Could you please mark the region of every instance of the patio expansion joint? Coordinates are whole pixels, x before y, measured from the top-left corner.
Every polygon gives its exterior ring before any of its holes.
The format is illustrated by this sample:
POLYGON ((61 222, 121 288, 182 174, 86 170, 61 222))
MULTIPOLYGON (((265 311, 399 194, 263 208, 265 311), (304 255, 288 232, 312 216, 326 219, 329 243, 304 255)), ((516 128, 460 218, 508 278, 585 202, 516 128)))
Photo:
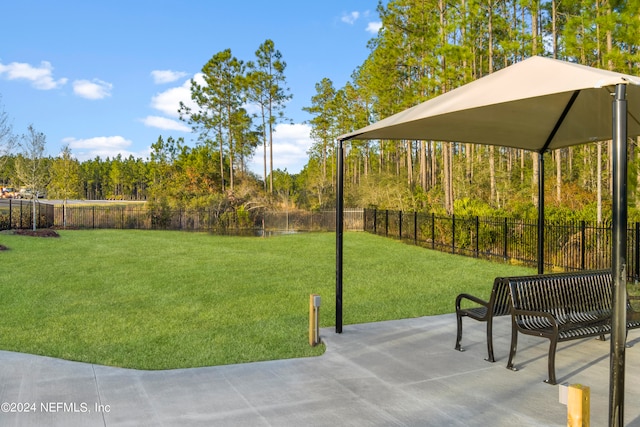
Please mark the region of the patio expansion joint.
MULTIPOLYGON (((98 380, 94 364, 91 364, 91 367, 93 375, 94 382, 96 390, 96 394, 98 402, 97 402, 102 408, 102 397, 100 392, 100 388, 98 382, 98 380)), ((103 424, 104 427, 108 426, 107 425, 105 417, 104 412, 101 412, 101 416, 103 424)))
POLYGON ((408 382, 401 385, 408 386, 423 384, 428 383, 436 381, 441 381, 446 380, 452 378, 463 376, 467 376, 474 373, 487 371, 493 369, 493 366, 488 366, 488 367, 470 370, 464 372, 460 372, 448 375, 443 375, 421 380, 408 382))
POLYGON ((226 374, 223 374, 224 380, 229 387, 239 396, 246 405, 249 408, 267 425, 271 425, 267 419, 260 410, 260 408, 251 403, 246 397, 232 382, 228 380, 226 374))
MULTIPOLYGON (((342 355, 334 354, 335 359, 340 361, 345 364, 353 366, 353 372, 359 372, 359 375, 355 375, 349 378, 335 379, 335 382, 351 396, 354 400, 362 403, 368 407, 373 412, 380 414, 390 424, 404 426, 405 424, 396 417, 375 403, 370 401, 359 394, 352 390, 343 383, 343 380, 373 380, 378 382, 385 388, 401 395, 405 399, 418 402, 414 394, 409 390, 404 389, 411 383, 394 383, 387 381, 379 376, 372 370, 357 363, 342 355)), ((388 355, 385 351, 381 353, 388 355)), ((391 358, 397 359, 395 356, 391 358)))

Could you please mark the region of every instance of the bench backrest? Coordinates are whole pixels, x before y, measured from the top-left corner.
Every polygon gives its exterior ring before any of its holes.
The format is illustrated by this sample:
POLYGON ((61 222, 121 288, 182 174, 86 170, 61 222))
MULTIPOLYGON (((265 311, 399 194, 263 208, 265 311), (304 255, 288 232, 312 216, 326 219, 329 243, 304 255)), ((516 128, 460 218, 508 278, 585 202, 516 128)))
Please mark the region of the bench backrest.
POLYGON ((565 273, 560 273, 531 276, 509 277, 503 279, 508 283, 514 308, 518 310, 539 311, 550 313, 562 323, 567 319, 571 318, 573 313, 589 313, 602 319, 611 315, 612 303, 611 270, 596 270, 565 273))
POLYGON ((490 303, 492 303, 493 309, 493 316, 499 316, 506 315, 510 314, 511 308, 511 300, 509 286, 508 282, 506 282, 499 277, 494 280, 494 284, 492 289, 492 293, 490 299, 490 303))

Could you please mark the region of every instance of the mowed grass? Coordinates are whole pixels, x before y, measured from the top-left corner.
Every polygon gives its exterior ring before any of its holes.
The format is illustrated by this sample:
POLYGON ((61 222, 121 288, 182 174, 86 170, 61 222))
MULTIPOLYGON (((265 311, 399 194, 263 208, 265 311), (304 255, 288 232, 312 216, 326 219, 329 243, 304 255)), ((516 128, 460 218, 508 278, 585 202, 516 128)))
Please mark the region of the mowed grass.
MULTIPOLYGON (((335 326, 335 233, 305 233, 264 238, 217 236, 205 233, 128 230, 69 230, 60 232, 61 238, 42 238, 0 234, 0 242, 10 250, 0 252, 3 269, 0 279, 0 349, 50 356, 99 364, 142 369, 165 369, 216 365, 319 355, 324 351, 323 345, 313 348, 308 345, 309 294, 316 293, 322 296, 321 327, 335 326)), ((533 273, 532 269, 440 253, 365 233, 346 233, 344 240, 344 325, 454 312, 454 297, 462 291, 488 298, 494 276, 533 273)))

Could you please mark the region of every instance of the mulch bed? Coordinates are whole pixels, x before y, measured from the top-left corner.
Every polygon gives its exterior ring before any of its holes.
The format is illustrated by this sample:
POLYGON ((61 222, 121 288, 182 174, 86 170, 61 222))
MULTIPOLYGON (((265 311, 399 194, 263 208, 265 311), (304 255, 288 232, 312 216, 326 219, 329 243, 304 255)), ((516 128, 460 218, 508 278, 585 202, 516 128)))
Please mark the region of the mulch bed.
POLYGON ((54 230, 46 228, 38 229, 34 230, 30 229, 19 229, 14 231, 14 234, 21 235, 39 237, 60 237, 60 235, 54 230))
MULTIPOLYGON (((28 229, 7 230, 0 232, 1 233, 5 233, 19 235, 38 237, 61 237, 55 230, 47 228, 37 229, 36 230, 28 229)), ((0 251, 5 251, 10 249, 7 246, 0 244, 0 251)))

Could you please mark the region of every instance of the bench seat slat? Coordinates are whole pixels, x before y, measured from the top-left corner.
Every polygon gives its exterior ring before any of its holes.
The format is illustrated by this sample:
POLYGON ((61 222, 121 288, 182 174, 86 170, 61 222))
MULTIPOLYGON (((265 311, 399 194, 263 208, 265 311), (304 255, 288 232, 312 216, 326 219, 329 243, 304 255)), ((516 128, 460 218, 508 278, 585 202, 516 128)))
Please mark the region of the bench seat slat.
MULTIPOLYGON (((514 370, 513 361, 517 348, 517 334, 521 333, 548 338, 550 342, 548 367, 549 375, 547 382, 555 385, 555 351, 558 342, 595 336, 603 337, 611 333, 612 301, 611 270, 597 270, 577 272, 503 278, 504 282, 508 284, 512 301, 512 341, 507 367, 514 370)), ((627 304, 628 317, 626 325, 628 329, 640 328, 640 313, 634 311, 628 299, 627 304)))

